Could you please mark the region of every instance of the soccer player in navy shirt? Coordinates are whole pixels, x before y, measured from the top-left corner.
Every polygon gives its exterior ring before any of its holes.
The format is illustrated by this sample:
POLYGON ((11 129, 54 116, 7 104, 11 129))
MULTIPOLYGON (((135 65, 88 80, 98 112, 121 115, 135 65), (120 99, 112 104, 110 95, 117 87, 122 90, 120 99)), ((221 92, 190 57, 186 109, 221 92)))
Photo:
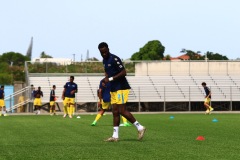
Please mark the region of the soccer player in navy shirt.
POLYGON ((202 82, 202 86, 204 89, 206 96, 205 94, 204 105, 206 109, 206 114, 210 114, 211 112, 211 111, 215 110, 210 106, 211 96, 211 89, 210 91, 209 86, 208 88, 205 82, 202 82))
POLYGON ((56 85, 53 85, 52 89, 50 93, 50 115, 53 116, 51 115, 56 115, 55 104, 56 99, 58 98, 55 94, 56 85))
POLYGON ((1 115, 6 116, 7 116, 6 111, 5 103, 4 98, 5 97, 4 90, 4 86, 2 85, 0 89, 0 116, 3 116, 1 115))
MULTIPOLYGON (((110 100, 111 102, 110 88, 111 90, 110 85, 110 83, 105 83, 104 79, 103 78, 100 82, 98 92, 98 97, 99 99, 98 106, 100 109, 100 110, 96 116, 95 119, 91 125, 92 126, 96 126, 97 121, 100 119, 105 112, 105 111, 109 109, 111 105, 110 100)), ((123 123, 122 126, 131 126, 127 121, 127 119, 126 118, 122 116, 123 123)))
MULTIPOLYGON (((64 85, 64 89, 62 94, 62 98, 67 106, 67 111, 69 118, 72 118, 73 112, 74 114, 75 104, 75 93, 77 93, 78 89, 78 88, 77 84, 73 82, 74 80, 74 76, 70 76, 70 81, 68 82, 64 85)), ((64 119, 66 116, 66 114, 64 114, 64 119)))
POLYGON ((126 108, 126 103, 128 99, 128 95, 131 88, 125 76, 127 75, 126 71, 122 63, 121 59, 117 56, 109 52, 108 44, 104 42, 101 42, 98 46, 98 48, 103 58, 103 63, 106 77, 104 79, 105 83, 110 83, 111 87, 110 93, 111 95, 111 103, 113 107, 112 111, 113 117, 113 133, 112 137, 109 138, 104 141, 111 142, 117 142, 119 139, 119 133, 120 115, 124 116, 127 120, 131 122, 137 128, 138 132, 138 140, 142 139, 146 130, 146 128, 139 123, 135 118, 126 108))
POLYGON ((43 97, 43 91, 42 93, 41 88, 39 85, 38 90, 37 89, 34 93, 35 100, 34 98, 34 105, 36 110, 36 114, 40 114, 41 109, 42 105, 41 97, 43 97))

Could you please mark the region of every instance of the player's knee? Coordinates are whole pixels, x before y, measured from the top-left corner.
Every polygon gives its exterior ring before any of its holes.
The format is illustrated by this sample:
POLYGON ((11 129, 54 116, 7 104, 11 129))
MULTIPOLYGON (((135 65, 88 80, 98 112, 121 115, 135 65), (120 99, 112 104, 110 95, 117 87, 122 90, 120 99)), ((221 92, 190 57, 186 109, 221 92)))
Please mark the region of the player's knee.
POLYGON ((113 110, 112 112, 114 116, 118 116, 119 114, 120 113, 116 110, 113 110))

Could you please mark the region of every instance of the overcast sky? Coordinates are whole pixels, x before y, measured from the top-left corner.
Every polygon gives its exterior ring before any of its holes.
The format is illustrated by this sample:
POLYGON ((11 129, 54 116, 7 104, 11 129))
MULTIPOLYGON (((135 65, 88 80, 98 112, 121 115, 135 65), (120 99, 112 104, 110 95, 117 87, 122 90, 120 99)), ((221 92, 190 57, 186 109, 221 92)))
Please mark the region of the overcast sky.
POLYGON ((81 61, 81 54, 84 61, 89 49, 89 57, 95 57, 102 60, 97 47, 100 42, 104 41, 108 43, 111 52, 123 59, 129 58, 149 41, 154 40, 159 40, 165 48, 164 56, 168 54, 174 57, 181 55, 180 51, 184 48, 193 51, 201 51, 201 55, 208 51, 221 54, 226 56, 230 59, 235 59, 240 57, 240 8, 240 0, 0 0, 0 54, 11 51, 19 52, 25 55, 30 43, 31 37, 33 37, 33 51, 32 58, 38 58, 43 51, 55 58, 72 58, 75 53, 75 61, 81 61))

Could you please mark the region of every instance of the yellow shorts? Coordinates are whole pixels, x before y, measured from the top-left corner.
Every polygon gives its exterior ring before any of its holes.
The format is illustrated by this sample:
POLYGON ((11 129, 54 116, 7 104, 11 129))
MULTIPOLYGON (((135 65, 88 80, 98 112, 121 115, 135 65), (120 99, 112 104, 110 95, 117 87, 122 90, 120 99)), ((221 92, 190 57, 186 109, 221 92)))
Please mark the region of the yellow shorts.
POLYGON ((55 105, 55 101, 50 101, 50 106, 51 106, 55 105))
POLYGON ((5 105, 4 99, 0 99, 0 107, 4 107, 5 105))
POLYGON ((125 89, 127 90, 119 90, 115 92, 110 92, 111 96, 111 104, 124 104, 128 101, 129 89, 125 89))
POLYGON ((75 103, 75 98, 65 97, 64 101, 64 105, 67 105, 69 104, 72 105, 70 104, 74 105, 75 103))
POLYGON ((109 109, 109 108, 111 104, 110 102, 103 102, 102 100, 101 105, 102 103, 102 109, 109 109))
POLYGON ((34 101, 34 107, 36 105, 37 106, 41 106, 42 105, 41 98, 35 98, 34 101))
POLYGON ((208 103, 209 104, 211 100, 210 98, 205 98, 204 101, 204 103, 208 103))

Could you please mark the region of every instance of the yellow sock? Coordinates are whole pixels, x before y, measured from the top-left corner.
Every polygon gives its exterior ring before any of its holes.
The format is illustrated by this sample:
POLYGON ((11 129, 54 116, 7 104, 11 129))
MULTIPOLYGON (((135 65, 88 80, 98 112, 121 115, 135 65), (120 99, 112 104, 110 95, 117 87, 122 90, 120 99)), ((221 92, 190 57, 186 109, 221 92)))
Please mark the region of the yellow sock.
POLYGON ((95 122, 96 122, 103 116, 101 114, 97 114, 96 119, 95 117, 95 122))
POLYGON ((122 116, 123 123, 127 123, 127 119, 126 118, 122 116))

